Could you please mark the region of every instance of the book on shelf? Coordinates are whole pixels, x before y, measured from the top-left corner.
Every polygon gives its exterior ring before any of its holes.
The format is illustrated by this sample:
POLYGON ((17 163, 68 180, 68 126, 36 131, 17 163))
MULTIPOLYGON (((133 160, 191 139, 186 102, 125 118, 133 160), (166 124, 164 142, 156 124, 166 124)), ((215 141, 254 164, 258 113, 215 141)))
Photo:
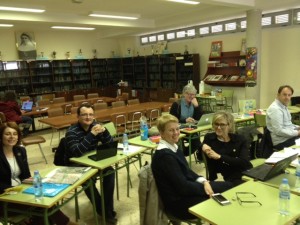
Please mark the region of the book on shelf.
POLYGON ((211 81, 214 77, 216 75, 207 75, 204 80, 205 81, 211 81))
POLYGON ((229 77, 228 81, 237 81, 239 79, 239 75, 233 75, 229 77))
POLYGON ((218 81, 222 79, 223 77, 223 75, 215 75, 211 81, 218 81))
POLYGON ((60 167, 53 170, 49 173, 43 178, 43 182, 47 183, 66 184, 72 184, 76 182, 84 173, 91 169, 91 167, 60 167))

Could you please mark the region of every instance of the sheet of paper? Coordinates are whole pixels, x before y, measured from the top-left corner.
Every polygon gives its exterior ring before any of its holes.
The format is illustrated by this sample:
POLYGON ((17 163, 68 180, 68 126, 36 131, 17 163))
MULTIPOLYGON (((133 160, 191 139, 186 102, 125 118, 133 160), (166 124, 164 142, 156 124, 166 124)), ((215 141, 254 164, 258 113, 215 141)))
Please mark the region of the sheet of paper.
POLYGON ((275 152, 267 159, 266 159, 265 163, 275 163, 283 159, 295 154, 295 153, 299 154, 299 150, 294 149, 290 148, 285 148, 284 150, 279 152, 275 152))

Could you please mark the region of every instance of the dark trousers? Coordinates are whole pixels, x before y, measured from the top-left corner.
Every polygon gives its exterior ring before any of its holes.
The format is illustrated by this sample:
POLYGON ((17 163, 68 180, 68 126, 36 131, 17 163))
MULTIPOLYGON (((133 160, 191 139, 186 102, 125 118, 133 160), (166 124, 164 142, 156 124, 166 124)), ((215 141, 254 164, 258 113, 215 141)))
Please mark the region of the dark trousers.
MULTIPOLYGON (((177 202, 172 202, 174 203, 167 206, 165 205, 167 212, 179 219, 184 219, 182 220, 189 219, 195 219, 196 217, 188 212, 188 208, 189 208, 199 203, 208 199, 209 199, 209 196, 205 193, 204 186, 203 187, 202 193, 201 195, 193 196, 187 196, 183 197, 177 202)), ((216 193, 221 193, 233 187, 231 182, 217 181, 211 181, 210 184, 215 194, 216 193)))
MULTIPOLYGON (((202 145, 200 139, 201 138, 197 135, 191 139, 191 154, 192 154, 196 151, 200 149, 202 145)), ((189 146, 183 146, 183 152, 184 156, 188 156, 189 154, 189 146)), ((188 138, 184 138, 183 141, 183 145, 187 142, 188 144, 188 138)))
MULTIPOLYGON (((103 171, 103 173, 105 173, 109 171, 112 172, 113 170, 113 173, 104 177, 103 180, 103 185, 105 208, 105 214, 106 218, 114 218, 114 206, 113 199, 115 183, 115 175, 114 170, 111 166, 103 171)), ((93 187, 95 199, 96 209, 97 213, 101 216, 102 215, 101 196, 97 188, 96 187, 96 181, 95 181, 92 187, 93 187)), ((91 193, 89 188, 84 191, 91 202, 91 193)))
POLYGON ((31 117, 27 116, 21 116, 22 122, 23 123, 28 124, 28 126, 24 127, 23 131, 23 135, 25 136, 29 134, 29 130, 33 122, 33 119, 31 117))
POLYGON ((295 145, 295 141, 298 137, 299 136, 295 137, 294 137, 287 140, 281 143, 274 146, 273 147, 278 150, 281 150, 285 148, 286 147, 292 147, 290 146, 295 145))

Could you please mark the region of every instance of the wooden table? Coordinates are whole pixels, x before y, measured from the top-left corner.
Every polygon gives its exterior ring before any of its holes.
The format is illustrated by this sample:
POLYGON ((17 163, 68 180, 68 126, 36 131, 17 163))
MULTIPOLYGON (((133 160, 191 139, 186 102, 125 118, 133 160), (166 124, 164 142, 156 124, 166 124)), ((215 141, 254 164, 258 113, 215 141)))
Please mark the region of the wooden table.
MULTIPOLYGON (((95 119, 101 121, 106 120, 110 120, 112 114, 118 113, 122 113, 127 114, 131 112, 139 111, 143 113, 144 112, 149 109, 153 109, 157 108, 161 109, 167 104, 163 102, 144 102, 146 103, 142 103, 134 105, 128 105, 119 107, 111 108, 104 109, 95 111, 94 114, 95 119)), ((41 122, 47 124, 51 126, 61 126, 70 124, 74 124, 78 121, 77 116, 77 114, 69 114, 71 115, 66 115, 48 118, 38 120, 41 122)))

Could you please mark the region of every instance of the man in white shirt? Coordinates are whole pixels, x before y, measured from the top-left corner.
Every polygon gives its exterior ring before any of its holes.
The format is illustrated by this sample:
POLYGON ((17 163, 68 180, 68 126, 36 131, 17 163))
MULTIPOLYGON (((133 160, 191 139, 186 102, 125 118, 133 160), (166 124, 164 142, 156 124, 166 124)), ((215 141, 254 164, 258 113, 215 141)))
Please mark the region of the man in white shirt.
POLYGON ((292 118, 290 113, 287 107, 290 101, 294 91, 292 87, 288 85, 283 85, 285 86, 280 86, 278 90, 277 97, 273 103, 269 107, 267 110, 266 122, 268 130, 270 131, 273 144, 274 148, 280 150, 285 147, 289 147, 295 144, 295 140, 300 136, 300 127, 292 123, 292 118))

